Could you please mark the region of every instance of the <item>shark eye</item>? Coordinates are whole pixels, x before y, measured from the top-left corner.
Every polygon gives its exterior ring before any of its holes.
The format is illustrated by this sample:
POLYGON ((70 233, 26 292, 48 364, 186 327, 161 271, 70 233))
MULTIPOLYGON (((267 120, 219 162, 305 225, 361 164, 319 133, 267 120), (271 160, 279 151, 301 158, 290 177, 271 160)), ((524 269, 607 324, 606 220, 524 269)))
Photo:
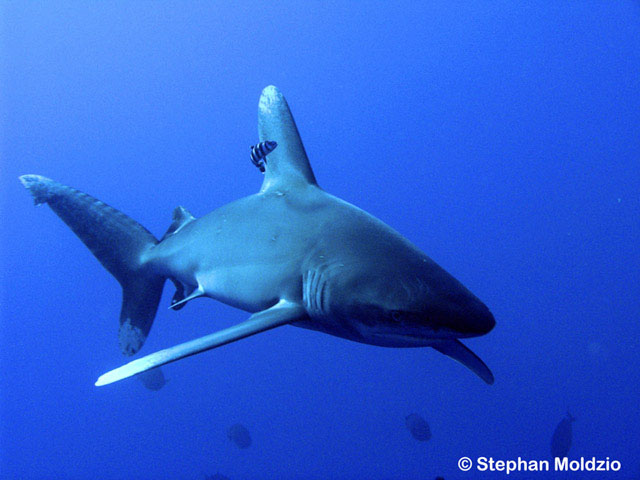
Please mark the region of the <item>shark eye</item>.
POLYGON ((401 311, 396 310, 392 310, 394 311, 391 311, 391 316, 392 320, 396 322, 401 323, 403 319, 403 315, 401 311))

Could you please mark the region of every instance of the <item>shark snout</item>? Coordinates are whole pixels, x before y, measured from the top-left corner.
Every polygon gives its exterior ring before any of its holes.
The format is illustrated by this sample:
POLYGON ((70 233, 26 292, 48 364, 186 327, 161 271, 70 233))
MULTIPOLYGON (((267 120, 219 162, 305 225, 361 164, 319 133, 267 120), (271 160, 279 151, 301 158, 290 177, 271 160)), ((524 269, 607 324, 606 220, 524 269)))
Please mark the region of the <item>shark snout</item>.
POLYGON ((431 304, 426 313, 427 323, 431 325, 437 330, 443 328, 447 331, 460 338, 480 336, 489 333, 494 327, 496 323, 494 317, 487 306, 469 292, 465 292, 452 295, 446 295, 431 304))
POLYGON ((462 308, 458 310, 453 326, 455 330, 466 336, 479 336, 489 333, 494 327, 496 323, 493 315, 485 304, 474 298, 465 304, 462 308))
POLYGON ((494 328, 496 323, 493 315, 485 305, 481 303, 481 307, 477 308, 473 315, 469 318, 468 327, 469 332, 478 335, 483 335, 489 333, 494 328))

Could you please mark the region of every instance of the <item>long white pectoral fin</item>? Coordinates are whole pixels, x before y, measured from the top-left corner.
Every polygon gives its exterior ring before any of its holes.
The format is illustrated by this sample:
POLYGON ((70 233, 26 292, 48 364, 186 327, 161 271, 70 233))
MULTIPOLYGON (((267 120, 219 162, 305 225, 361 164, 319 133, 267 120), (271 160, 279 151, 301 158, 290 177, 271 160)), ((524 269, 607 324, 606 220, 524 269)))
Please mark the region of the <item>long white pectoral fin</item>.
POLYGON ((254 314, 247 320, 241 323, 209 335, 162 350, 133 361, 100 376, 95 385, 100 386, 109 384, 132 376, 153 368, 233 342, 252 335, 286 324, 302 319, 306 314, 304 308, 299 305, 282 300, 271 308, 254 314))
POLYGON ((472 371, 488 384, 494 384, 494 377, 492 373, 485 363, 474 353, 457 339, 452 340, 448 340, 435 343, 430 346, 443 354, 450 357, 464 365, 472 371))

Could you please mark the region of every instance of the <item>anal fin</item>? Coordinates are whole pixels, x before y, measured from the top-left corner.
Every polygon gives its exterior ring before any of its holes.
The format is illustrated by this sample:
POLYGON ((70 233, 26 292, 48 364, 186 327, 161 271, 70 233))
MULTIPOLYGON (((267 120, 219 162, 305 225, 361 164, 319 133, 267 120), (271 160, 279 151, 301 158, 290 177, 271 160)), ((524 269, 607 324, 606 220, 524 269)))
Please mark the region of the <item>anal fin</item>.
POLYGON ((443 354, 452 358, 468 368, 477 375, 485 382, 490 385, 494 383, 494 377, 492 373, 485 363, 473 352, 458 340, 453 338, 452 340, 440 341, 430 346, 436 350, 443 354))

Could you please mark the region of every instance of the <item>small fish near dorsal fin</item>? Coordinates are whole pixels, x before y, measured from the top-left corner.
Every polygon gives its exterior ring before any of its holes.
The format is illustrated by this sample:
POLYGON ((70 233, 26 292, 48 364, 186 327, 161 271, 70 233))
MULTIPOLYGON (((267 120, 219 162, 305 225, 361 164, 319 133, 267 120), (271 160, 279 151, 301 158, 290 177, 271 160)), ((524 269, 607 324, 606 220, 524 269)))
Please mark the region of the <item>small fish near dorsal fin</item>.
POLYGON ((266 165, 265 177, 261 189, 261 193, 273 188, 281 188, 298 184, 317 184, 296 125, 286 100, 280 91, 274 86, 268 86, 262 92, 259 103, 258 122, 260 142, 271 141, 277 142, 278 148, 269 154, 269 159, 266 165))
POLYGON ((187 209, 181 206, 179 206, 174 209, 172 217, 172 222, 168 229, 164 235, 161 239, 161 241, 171 235, 176 233, 186 225, 196 219, 187 209))

